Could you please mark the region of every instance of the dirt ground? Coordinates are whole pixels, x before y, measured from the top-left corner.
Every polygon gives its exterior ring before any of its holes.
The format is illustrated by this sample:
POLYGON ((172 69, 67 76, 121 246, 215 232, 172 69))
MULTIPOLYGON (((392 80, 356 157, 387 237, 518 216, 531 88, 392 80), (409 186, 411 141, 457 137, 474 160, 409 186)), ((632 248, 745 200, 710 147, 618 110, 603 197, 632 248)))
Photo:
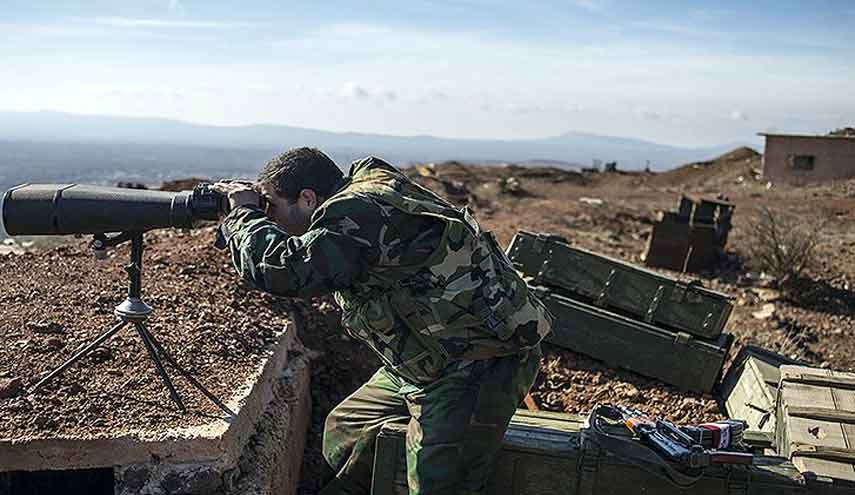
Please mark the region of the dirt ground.
MULTIPOLYGON (((45 373, 55 367, 116 322, 112 309, 126 298, 127 285, 124 267, 128 262, 128 245, 123 245, 103 261, 96 261, 84 240, 70 245, 22 255, 0 256, 0 277, 4 282, 0 300, 0 389, 0 439, 15 440, 50 437, 90 438, 112 436, 127 432, 162 433, 169 428, 191 426, 208 422, 219 410, 167 365, 171 377, 191 414, 183 415, 177 411, 134 329, 127 328, 34 394, 23 394, 45 373)), ((144 256, 143 299, 155 309, 147 327, 176 360, 222 400, 229 400, 234 389, 241 386, 276 343, 276 335, 288 321, 288 302, 257 293, 239 285, 225 254, 212 249, 213 231, 209 228, 190 232, 153 232, 146 235, 147 249, 144 256)))
MULTIPOLYGON (((505 166, 467 166, 453 163, 407 170, 417 180, 461 204, 470 204, 483 227, 494 231, 506 247, 517 230, 558 233, 578 246, 638 264, 658 211, 674 209, 682 193, 714 196, 723 192, 736 206, 726 259, 718 268, 699 274, 663 273, 683 279, 699 279, 704 286, 732 295, 736 305, 725 330, 735 336, 732 356, 745 344, 756 344, 821 366, 855 371, 855 290, 851 286, 855 272, 855 180, 800 188, 768 183, 759 178, 760 158, 753 150, 739 149, 717 160, 685 166, 667 173, 616 173, 582 174, 554 169, 505 166), (798 215, 809 222, 820 215, 830 218, 819 245, 816 265, 808 274, 808 295, 794 301, 776 292, 747 256, 747 226, 757 220, 757 206, 766 206, 798 215), (773 311, 760 319, 753 315, 771 303, 773 311)), ((148 302, 159 309, 151 327, 170 349, 218 393, 228 390, 226 379, 257 362, 273 329, 285 322, 287 309, 297 309, 307 330, 300 338, 312 352, 313 417, 303 468, 300 494, 314 494, 326 470, 319 451, 323 420, 331 408, 365 381, 379 364, 375 357, 341 331, 338 310, 330 299, 278 300, 238 287, 225 257, 210 247, 211 232, 155 233, 147 254, 145 286, 148 302)), ((73 245, 42 253, 0 258, 0 273, 8 283, 0 296, 0 380, 20 377, 26 385, 111 321, 110 311, 122 298, 124 250, 107 267, 96 265, 82 247, 73 245), (60 324, 63 333, 40 333, 32 323, 60 324)), ((85 376, 78 366, 33 399, 0 399, 0 416, 18 418, 0 425, 0 436, 46 434, 111 427, 129 412, 142 421, 172 421, 168 399, 136 337, 126 334, 112 343, 104 360, 87 360, 85 376), (135 401, 125 401, 119 412, 112 409, 122 390, 134 389, 135 401)), ((614 369, 575 353, 548 345, 532 395, 540 409, 585 413, 598 401, 629 404, 680 422, 697 422, 724 417, 713 396, 684 392, 625 370, 614 369)), ((195 397, 187 402, 209 412, 209 406, 195 397)))

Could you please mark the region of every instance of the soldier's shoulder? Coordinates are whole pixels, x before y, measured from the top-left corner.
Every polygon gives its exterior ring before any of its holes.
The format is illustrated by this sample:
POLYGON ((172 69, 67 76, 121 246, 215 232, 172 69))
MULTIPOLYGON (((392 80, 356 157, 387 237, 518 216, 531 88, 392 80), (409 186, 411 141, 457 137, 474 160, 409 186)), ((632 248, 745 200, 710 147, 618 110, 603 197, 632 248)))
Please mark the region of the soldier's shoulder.
POLYGON ((353 176, 364 170, 371 168, 380 168, 394 172, 400 173, 399 169, 382 159, 372 155, 351 162, 350 175, 353 176))
POLYGON ((378 206, 375 201, 371 198, 362 194, 349 192, 345 190, 321 204, 313 216, 313 223, 321 221, 327 221, 346 217, 355 218, 359 218, 367 216, 374 216, 378 214, 378 206))

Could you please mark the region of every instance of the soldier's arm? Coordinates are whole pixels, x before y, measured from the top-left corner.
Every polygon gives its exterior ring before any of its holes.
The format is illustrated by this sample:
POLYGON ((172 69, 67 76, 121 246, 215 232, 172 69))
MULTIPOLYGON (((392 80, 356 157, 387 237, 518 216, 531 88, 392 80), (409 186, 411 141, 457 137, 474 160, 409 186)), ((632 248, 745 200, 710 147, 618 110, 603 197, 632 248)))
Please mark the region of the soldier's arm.
POLYGON ((339 219, 322 219, 314 222, 308 231, 300 236, 291 236, 257 209, 248 207, 239 207, 224 218, 221 229, 234 265, 239 275, 259 289, 277 295, 291 297, 311 297, 327 293, 349 286, 362 271, 361 253, 371 243, 347 233, 339 219))

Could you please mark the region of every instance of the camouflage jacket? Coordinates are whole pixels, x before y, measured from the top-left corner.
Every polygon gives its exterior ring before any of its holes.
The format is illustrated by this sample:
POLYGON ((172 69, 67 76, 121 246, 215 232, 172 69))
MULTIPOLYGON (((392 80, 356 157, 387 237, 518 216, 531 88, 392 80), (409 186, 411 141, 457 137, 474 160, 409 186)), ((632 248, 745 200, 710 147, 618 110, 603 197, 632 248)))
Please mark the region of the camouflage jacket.
POLYGON ((552 320, 546 308, 529 292, 490 232, 482 231, 467 209, 459 209, 409 179, 392 166, 374 157, 354 162, 347 184, 323 203, 314 214, 308 231, 301 236, 290 236, 254 208, 238 208, 223 220, 223 229, 237 272, 260 289, 279 295, 305 297, 332 292, 343 312, 342 323, 351 335, 367 343, 391 370, 416 383, 429 382, 452 362, 513 354, 536 346, 551 329, 552 320))

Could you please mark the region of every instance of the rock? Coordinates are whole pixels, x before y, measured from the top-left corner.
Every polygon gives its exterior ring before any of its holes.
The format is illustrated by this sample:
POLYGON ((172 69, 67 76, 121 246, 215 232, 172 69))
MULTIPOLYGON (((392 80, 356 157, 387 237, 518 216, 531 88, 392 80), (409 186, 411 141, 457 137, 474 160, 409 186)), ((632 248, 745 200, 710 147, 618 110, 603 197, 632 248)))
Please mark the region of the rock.
POLYGON ((764 304, 760 311, 752 313, 752 316, 756 319, 768 319, 774 316, 776 308, 774 304, 768 303, 769 304, 764 304))
POLYGON ((20 378, 15 378, 7 379, 3 378, 5 379, 0 379, 0 399, 6 399, 11 398, 17 396, 21 392, 23 388, 23 384, 20 378))
POLYGON ((587 204, 593 206, 602 206, 604 203, 602 199, 596 198, 581 197, 579 200, 580 203, 587 204))
POLYGON ((65 331, 62 325, 52 322, 40 321, 38 322, 29 322, 25 325, 28 329, 36 333, 40 333, 61 334, 65 332, 65 331))
POLYGON ((769 302, 777 300, 781 298, 781 293, 777 290, 765 288, 754 288, 752 290, 762 302, 769 302))
POLYGON ((635 386, 630 384, 627 387, 623 395, 628 399, 634 401, 638 400, 641 394, 639 390, 635 386))
POLYGON ((112 351, 108 348, 102 347, 98 347, 91 352, 88 356, 91 360, 97 363, 101 363, 113 359, 113 355, 112 351))
POLYGON ((51 337, 45 341, 44 345, 46 349, 51 350, 56 350, 61 349, 64 345, 63 341, 59 338, 55 337, 51 337))

